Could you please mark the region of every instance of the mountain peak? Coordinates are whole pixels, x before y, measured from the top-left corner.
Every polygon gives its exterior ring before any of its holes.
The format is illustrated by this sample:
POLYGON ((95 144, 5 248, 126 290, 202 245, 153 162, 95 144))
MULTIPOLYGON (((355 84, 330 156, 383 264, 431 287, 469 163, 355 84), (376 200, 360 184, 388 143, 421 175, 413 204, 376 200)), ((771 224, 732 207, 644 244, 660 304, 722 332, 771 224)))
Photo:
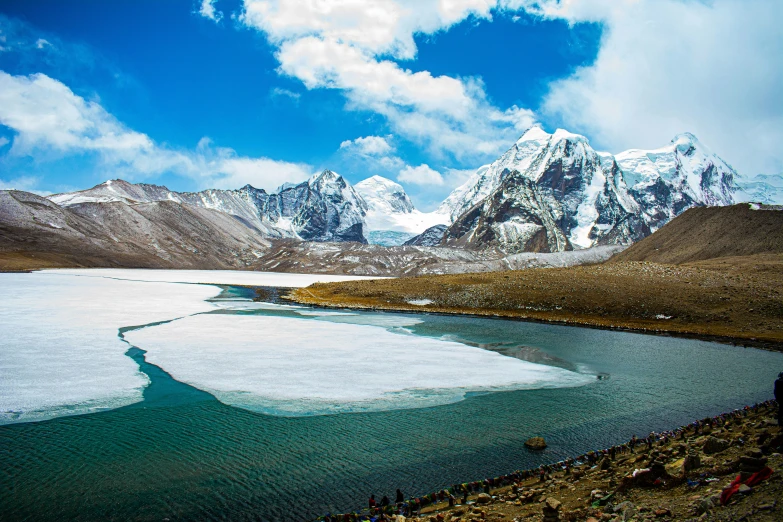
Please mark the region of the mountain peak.
POLYGON ((551 135, 544 130, 541 124, 536 123, 525 131, 522 135, 517 141, 517 143, 529 141, 536 141, 549 139, 551 135))

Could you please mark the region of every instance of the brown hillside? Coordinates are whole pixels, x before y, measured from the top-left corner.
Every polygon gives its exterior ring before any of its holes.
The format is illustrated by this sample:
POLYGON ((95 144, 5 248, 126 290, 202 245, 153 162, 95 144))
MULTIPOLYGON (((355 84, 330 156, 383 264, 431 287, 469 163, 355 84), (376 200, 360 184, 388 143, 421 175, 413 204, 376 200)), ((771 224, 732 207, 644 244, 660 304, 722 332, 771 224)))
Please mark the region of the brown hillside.
POLYGON ((664 226, 653 234, 614 256, 609 262, 644 261, 672 264, 681 264, 719 258, 783 253, 783 211, 764 206, 754 211, 749 204, 740 204, 727 207, 700 207, 690 209, 664 226))

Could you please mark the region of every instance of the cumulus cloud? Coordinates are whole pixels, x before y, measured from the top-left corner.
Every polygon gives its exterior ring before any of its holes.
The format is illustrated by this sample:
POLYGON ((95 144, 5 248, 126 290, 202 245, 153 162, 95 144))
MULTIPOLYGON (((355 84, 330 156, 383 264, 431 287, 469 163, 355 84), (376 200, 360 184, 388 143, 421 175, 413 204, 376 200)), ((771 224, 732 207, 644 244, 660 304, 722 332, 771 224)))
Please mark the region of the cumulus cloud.
POLYGON ((353 140, 345 140, 340 145, 340 149, 348 152, 366 156, 374 156, 387 155, 395 149, 389 143, 386 138, 379 136, 368 136, 366 137, 360 137, 353 140))
POLYGON ((216 10, 215 6, 216 0, 202 0, 198 13, 202 16, 215 22, 220 22, 223 16, 221 11, 216 10))
POLYGON ((45 75, 15 76, 0 71, 0 123, 16 132, 10 156, 32 155, 38 153, 60 156, 89 153, 93 154, 109 169, 131 179, 144 179, 168 172, 190 177, 203 187, 233 188, 249 183, 260 188, 271 190, 285 182, 298 182, 307 178, 313 170, 305 165, 266 158, 241 157, 233 149, 214 147, 208 139, 203 139, 194 150, 179 150, 160 145, 145 134, 128 128, 96 102, 86 100, 72 92, 66 85, 45 75))
POLYGON ((487 0, 420 1, 398 0, 330 0, 326 1, 262 0, 245 0, 242 22, 263 32, 276 47, 281 73, 299 79, 308 89, 323 88, 338 89, 344 92, 352 109, 373 111, 384 116, 396 133, 440 155, 447 154, 464 159, 489 157, 499 152, 536 120, 532 111, 514 106, 506 109, 497 108, 489 101, 483 85, 478 79, 435 76, 427 71, 412 71, 387 58, 415 59, 416 49, 413 35, 417 33, 435 33, 471 16, 487 18, 498 2, 487 0))
POLYGON ((604 23, 604 35, 594 64, 579 69, 571 76, 553 83, 543 105, 543 114, 560 120, 564 126, 589 135, 594 143, 616 152, 628 148, 650 148, 661 146, 678 133, 689 130, 744 174, 783 171, 783 104, 779 101, 783 87, 783 67, 778 59, 783 53, 783 35, 778 24, 783 18, 783 4, 778 0, 718 0, 707 2, 672 0, 599 0, 573 1, 538 0, 518 2, 520 6, 542 17, 564 19, 571 23, 590 21, 604 23))
POLYGON ((416 185, 427 185, 440 186, 444 184, 444 180, 441 174, 437 171, 431 168, 426 164, 422 164, 416 167, 407 166, 398 173, 397 180, 401 182, 405 182, 416 185))

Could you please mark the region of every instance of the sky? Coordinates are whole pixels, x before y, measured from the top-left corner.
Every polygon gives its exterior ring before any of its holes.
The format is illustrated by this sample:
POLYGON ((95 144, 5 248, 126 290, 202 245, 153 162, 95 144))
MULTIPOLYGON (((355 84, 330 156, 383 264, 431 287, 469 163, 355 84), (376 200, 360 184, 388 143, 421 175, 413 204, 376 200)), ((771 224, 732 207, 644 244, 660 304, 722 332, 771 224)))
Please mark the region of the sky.
POLYGON ((272 192, 283 183, 301 181, 328 167, 355 183, 376 173, 402 183, 419 209, 431 210, 478 167, 495 160, 532 124, 584 134, 594 148, 614 153, 631 148, 653 149, 666 145, 677 133, 691 132, 745 176, 783 173, 783 31, 783 2, 774 0, 158 0, 0 0, 0 187, 48 193, 85 189, 110 178, 161 184, 173 189, 236 188, 249 184, 272 192))

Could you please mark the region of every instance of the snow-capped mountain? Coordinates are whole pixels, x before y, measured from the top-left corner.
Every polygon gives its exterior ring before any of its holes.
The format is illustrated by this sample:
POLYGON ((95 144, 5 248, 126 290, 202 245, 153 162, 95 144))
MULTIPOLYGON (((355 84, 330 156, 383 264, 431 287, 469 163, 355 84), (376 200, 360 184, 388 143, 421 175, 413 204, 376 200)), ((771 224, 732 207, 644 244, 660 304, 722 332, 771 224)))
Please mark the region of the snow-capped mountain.
POLYGON ((676 136, 668 146, 653 150, 629 150, 616 155, 615 160, 623 172, 623 176, 650 229, 654 231, 685 210, 694 206, 722 206, 734 204, 738 188, 734 180, 739 176, 735 170, 718 156, 707 149, 693 134, 685 133, 676 136))
POLYGON ((631 241, 648 232, 636 216, 639 207, 628 192, 620 170, 613 161, 600 155, 591 148, 586 138, 559 129, 552 135, 537 126, 527 131, 501 158, 487 166, 480 168, 466 186, 461 187, 444 202, 456 218, 444 237, 444 244, 475 247, 494 246, 508 252, 536 251, 543 252, 570 250, 574 248, 631 241))
POLYGON ((444 202, 439 210, 450 214, 455 221, 446 232, 442 244, 485 248, 496 247, 508 252, 537 251, 560 251, 609 244, 626 244, 646 236, 688 208, 696 206, 733 204, 738 190, 734 169, 706 148, 691 134, 677 135, 668 146, 652 151, 632 150, 616 155, 594 151, 585 137, 559 129, 553 134, 546 133, 540 126, 533 126, 508 151, 492 164, 479 168, 469 181, 454 191, 444 202))
POLYGON ((419 233, 435 225, 450 223, 451 219, 447 214, 442 214, 438 212, 424 213, 416 209, 402 186, 395 182, 383 177, 375 175, 358 183, 354 187, 367 204, 366 223, 366 230, 371 233, 390 232, 407 233, 411 236, 419 233))
POLYGON ((297 185, 284 187, 279 193, 270 194, 249 185, 237 190, 211 189, 199 192, 175 192, 161 186, 146 184, 133 184, 120 180, 111 180, 85 191, 50 196, 49 199, 60 206, 69 207, 85 203, 107 203, 118 202, 130 204, 168 200, 193 206, 220 211, 233 216, 255 229, 263 236, 273 238, 295 238, 313 241, 354 241, 366 243, 364 236, 364 217, 368 208, 361 197, 339 174, 326 170, 297 185))
POLYGON ((756 202, 771 205, 783 205, 783 173, 776 175, 757 175, 752 178, 740 178, 737 182, 740 189, 736 196, 738 201, 745 202, 756 202))

